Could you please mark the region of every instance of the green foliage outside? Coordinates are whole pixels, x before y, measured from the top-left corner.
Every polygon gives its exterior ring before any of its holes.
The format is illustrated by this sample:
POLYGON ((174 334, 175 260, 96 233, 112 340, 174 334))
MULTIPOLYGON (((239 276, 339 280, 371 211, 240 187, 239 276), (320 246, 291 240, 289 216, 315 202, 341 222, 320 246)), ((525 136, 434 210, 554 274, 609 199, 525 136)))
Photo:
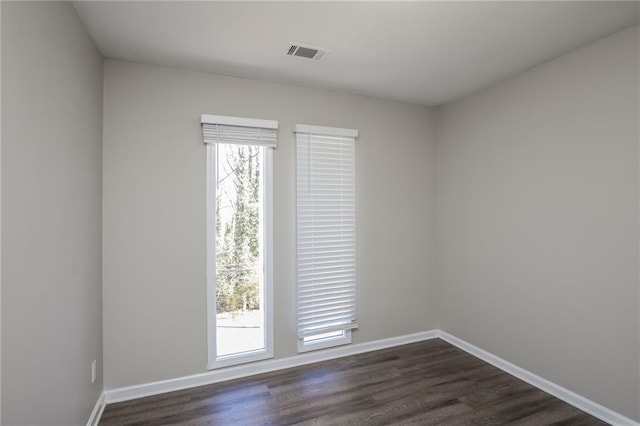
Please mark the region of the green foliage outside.
POLYGON ((259 222, 260 182, 259 148, 254 146, 232 145, 220 145, 218 151, 218 166, 224 172, 219 174, 217 185, 216 216, 216 278, 217 313, 259 309, 259 278, 255 271, 255 264, 259 258, 259 222), (221 215, 220 207, 232 210, 221 215))

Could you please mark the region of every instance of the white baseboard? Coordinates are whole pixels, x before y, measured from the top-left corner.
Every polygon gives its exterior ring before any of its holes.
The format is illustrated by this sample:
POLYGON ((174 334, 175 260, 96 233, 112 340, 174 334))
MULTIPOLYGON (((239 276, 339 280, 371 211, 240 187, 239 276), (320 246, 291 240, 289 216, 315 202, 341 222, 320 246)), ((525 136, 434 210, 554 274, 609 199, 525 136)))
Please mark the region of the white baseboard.
POLYGON ((355 344, 300 354, 296 356, 279 359, 273 359, 236 366, 178 378, 107 390, 104 391, 106 403, 114 403, 144 397, 210 384, 274 371, 353 355, 431 339, 439 337, 437 330, 423 332, 363 343, 355 344))
POLYGON ((554 383, 547 380, 484 350, 441 330, 431 330, 418 333, 363 343, 332 348, 315 352, 310 352, 287 358, 266 360, 239 366, 230 367, 178 378, 107 390, 103 392, 87 426, 94 426, 99 419, 105 404, 125 401, 239 378, 348 356, 431 339, 439 338, 480 359, 538 388, 599 419, 616 426, 640 426, 639 423, 554 383), (96 423, 90 423, 97 411, 96 423))
POLYGON ((87 422, 87 426, 97 426, 100 420, 102 414, 106 405, 105 393, 103 391, 99 397, 97 401, 87 422))
POLYGON ((601 405, 561 386, 551 382, 503 359, 452 335, 438 329, 438 337, 466 352, 502 370, 571 405, 595 417, 612 425, 619 426, 640 426, 639 423, 601 405))

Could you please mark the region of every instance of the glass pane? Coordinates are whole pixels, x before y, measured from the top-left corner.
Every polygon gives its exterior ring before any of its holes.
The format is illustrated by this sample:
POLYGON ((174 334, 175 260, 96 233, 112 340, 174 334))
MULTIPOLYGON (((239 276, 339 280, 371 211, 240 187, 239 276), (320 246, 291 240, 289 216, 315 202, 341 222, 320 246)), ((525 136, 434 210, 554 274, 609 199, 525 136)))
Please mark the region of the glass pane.
POLYGON ((253 146, 226 144, 217 144, 216 224, 216 352, 218 357, 236 355, 265 349, 263 255, 264 180, 262 171, 264 148, 253 146))
POLYGON ((338 331, 329 332, 318 334, 312 336, 304 337, 304 343, 314 343, 318 341, 340 338, 345 337, 345 330, 336 330, 338 331))

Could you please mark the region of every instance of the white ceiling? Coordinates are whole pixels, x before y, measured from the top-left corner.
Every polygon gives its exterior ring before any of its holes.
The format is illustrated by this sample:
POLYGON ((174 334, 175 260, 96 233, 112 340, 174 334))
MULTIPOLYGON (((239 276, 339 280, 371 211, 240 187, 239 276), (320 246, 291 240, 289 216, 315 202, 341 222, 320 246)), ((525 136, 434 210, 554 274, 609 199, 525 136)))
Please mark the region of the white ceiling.
POLYGON ((106 57, 235 76, 346 90, 356 93, 429 105, 438 105, 547 61, 612 33, 638 23, 640 3, 607 1, 595 2, 251 2, 74 2, 75 7, 102 54, 106 57), (286 56, 290 41, 330 49, 320 61, 286 56))

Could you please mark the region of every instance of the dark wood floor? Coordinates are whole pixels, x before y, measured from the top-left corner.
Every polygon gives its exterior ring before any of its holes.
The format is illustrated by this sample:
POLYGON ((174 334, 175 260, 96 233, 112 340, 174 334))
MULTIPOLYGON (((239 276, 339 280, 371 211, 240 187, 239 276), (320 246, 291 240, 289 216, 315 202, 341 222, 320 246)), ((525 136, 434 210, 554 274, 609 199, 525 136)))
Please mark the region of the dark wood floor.
POLYGON ((160 425, 177 424, 200 425, 380 425, 384 424, 419 425, 601 425, 605 423, 438 339, 426 341, 246 378, 109 405, 105 408, 100 425, 160 425))

